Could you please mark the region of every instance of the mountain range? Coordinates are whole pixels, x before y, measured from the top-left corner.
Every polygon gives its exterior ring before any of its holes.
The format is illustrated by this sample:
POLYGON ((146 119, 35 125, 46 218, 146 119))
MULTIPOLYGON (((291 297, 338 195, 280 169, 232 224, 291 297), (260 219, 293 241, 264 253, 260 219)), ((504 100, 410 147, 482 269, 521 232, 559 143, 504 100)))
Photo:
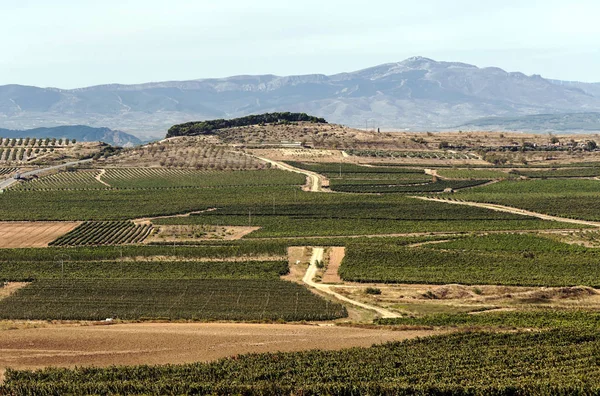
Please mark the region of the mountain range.
POLYGON ((97 128, 79 125, 72 126, 45 127, 26 130, 13 130, 0 128, 0 137, 7 138, 24 138, 28 137, 33 138, 58 138, 74 139, 79 142, 94 142, 101 141, 116 146, 127 147, 142 144, 141 140, 134 136, 120 131, 115 131, 108 128, 97 128))
POLYGON ((413 57, 401 62, 382 65, 354 72, 326 76, 321 74, 282 77, 272 75, 250 76, 127 85, 107 85, 69 90, 12 85, 0 86, 0 127, 15 129, 71 124, 102 126, 124 131, 143 138, 163 136, 170 125, 188 121, 235 117, 275 111, 304 112, 350 126, 388 129, 441 130, 470 124, 474 119, 494 117, 517 117, 543 114, 600 113, 600 84, 547 80, 538 75, 529 76, 492 67, 484 68, 458 62, 440 62, 421 57, 413 57))

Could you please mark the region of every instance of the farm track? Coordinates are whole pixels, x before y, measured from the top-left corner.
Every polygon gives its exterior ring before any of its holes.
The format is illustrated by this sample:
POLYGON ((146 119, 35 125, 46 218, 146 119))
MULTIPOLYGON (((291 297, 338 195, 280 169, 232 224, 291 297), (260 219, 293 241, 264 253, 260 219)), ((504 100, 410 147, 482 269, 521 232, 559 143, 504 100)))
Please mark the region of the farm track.
POLYGON ((314 172, 297 168, 282 162, 269 159, 262 157, 254 157, 260 160, 266 162, 270 164, 276 168, 288 171, 305 175, 307 178, 306 190, 312 192, 329 192, 323 189, 323 185, 327 185, 327 180, 324 176, 314 172))
POLYGON ((105 169, 101 169, 98 175, 95 175, 95 179, 102 184, 110 188, 112 188, 112 186, 106 182, 102 180, 102 176, 106 174, 106 170, 105 169))
POLYGON ((413 198, 429 201, 440 202, 444 203, 482 208, 502 212, 538 218, 543 220, 554 221, 573 224, 590 226, 600 228, 600 222, 598 222, 566 218, 562 217, 543 214, 522 209, 514 208, 502 205, 482 203, 466 201, 455 201, 446 199, 414 196, 413 198))
POLYGON ((335 287, 337 285, 331 285, 314 282, 314 278, 317 272, 317 262, 323 260, 324 250, 322 247, 314 247, 310 263, 310 265, 305 274, 303 280, 304 283, 318 290, 334 297, 341 301, 357 306, 361 308, 377 312, 383 318, 398 318, 402 316, 398 314, 380 307, 375 306, 357 301, 344 296, 332 290, 331 287, 335 287))

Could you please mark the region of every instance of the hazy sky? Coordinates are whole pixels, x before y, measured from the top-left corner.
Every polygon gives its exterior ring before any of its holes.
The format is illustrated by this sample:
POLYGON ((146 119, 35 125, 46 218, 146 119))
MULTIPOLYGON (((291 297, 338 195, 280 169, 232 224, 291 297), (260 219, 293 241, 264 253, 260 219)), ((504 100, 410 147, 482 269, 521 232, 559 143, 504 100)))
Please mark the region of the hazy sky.
POLYGON ((419 55, 439 60, 458 61, 565 80, 600 81, 600 0, 509 0, 499 1, 477 0, 309 0, 295 1, 269 0, 102 0, 0 0, 0 84, 20 84, 69 88, 116 82, 127 83, 219 77, 241 74, 298 74, 321 73, 329 74, 355 70, 419 55))

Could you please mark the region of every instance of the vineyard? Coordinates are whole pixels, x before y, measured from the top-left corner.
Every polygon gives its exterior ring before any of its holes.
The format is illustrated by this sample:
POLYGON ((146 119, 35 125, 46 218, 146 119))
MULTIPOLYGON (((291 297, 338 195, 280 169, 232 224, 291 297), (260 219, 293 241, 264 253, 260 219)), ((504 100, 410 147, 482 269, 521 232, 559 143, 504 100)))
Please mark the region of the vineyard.
POLYGON ((214 171, 179 170, 175 169, 132 168, 120 169, 113 168, 106 169, 106 173, 101 179, 116 188, 156 188, 179 187, 209 187, 267 185, 301 185, 305 183, 304 176, 288 172, 278 170, 252 171, 238 171, 234 172, 214 171))
POLYGON ((455 197, 463 200, 498 204, 510 206, 551 215, 588 220, 600 220, 600 203, 597 198, 600 191, 600 184, 599 180, 561 179, 536 179, 534 180, 505 181, 473 190, 459 192, 455 197))
POLYGON ((600 250, 573 246, 554 242, 527 243, 521 236, 502 236, 502 243, 496 244, 500 239, 490 238, 478 244, 477 237, 465 238, 445 243, 414 248, 377 243, 349 245, 339 273, 344 280, 362 282, 407 283, 430 284, 448 284, 457 283, 470 285, 485 284, 520 286, 573 286, 582 285, 594 287, 600 287, 600 269, 596 264, 600 259, 600 250), (477 249, 480 245, 489 246, 489 249, 477 249), (510 240, 515 239, 516 243, 511 249, 510 240), (556 244, 554 248, 547 247, 556 244))
POLYGON ((126 261, 71 261, 65 252, 65 256, 58 256, 55 261, 30 261, 4 262, 0 263, 0 281, 27 282, 42 279, 72 279, 76 280, 87 279, 197 279, 268 279, 275 280, 288 273, 288 265, 286 261, 223 261, 196 261, 182 260, 164 261, 148 260, 126 261))
POLYGON ((108 317, 129 320, 149 319, 226 320, 248 321, 259 320, 282 320, 291 321, 314 320, 328 320, 346 316, 345 308, 341 305, 324 300, 299 284, 278 280, 224 279, 178 279, 174 280, 136 279, 52 280, 48 279, 36 281, 12 295, 0 301, 0 318, 6 319, 75 320, 103 320, 108 317))
POLYGON ((400 151, 380 150, 358 149, 345 150, 349 153, 348 154, 360 157, 383 158, 388 158, 393 159, 397 158, 418 159, 449 160, 465 160, 478 159, 477 155, 470 153, 461 153, 446 151, 400 151))
POLYGON ((20 249, 0 249, 0 263, 19 262, 47 262, 56 263, 60 259, 71 261, 114 261, 122 259, 133 260, 140 259, 148 259, 159 256, 164 257, 171 257, 181 260, 207 259, 211 258, 220 259, 227 259, 233 257, 243 257, 250 260, 252 257, 269 256, 285 257, 287 249, 286 241, 260 240, 249 240, 247 241, 230 241, 220 244, 216 241, 209 241, 209 245, 187 246, 159 245, 147 246, 143 245, 103 246, 56 247, 20 249))
POLYGON ((515 170, 513 173, 517 175, 524 176, 531 178, 572 178, 595 177, 600 176, 600 167, 595 167, 575 168, 570 167, 566 168, 556 168, 545 170, 515 170))
POLYGON ((511 172, 505 172, 497 170, 487 169, 438 169, 437 172, 440 177, 451 179, 472 179, 481 180, 488 179, 486 180, 499 179, 511 179, 516 178, 520 175, 515 174, 511 172))
POLYGON ((224 171, 201 171, 189 169, 143 168, 109 168, 104 170, 82 170, 63 172, 34 179, 16 185, 12 190, 27 191, 71 190, 106 189, 137 189, 176 188, 194 188, 209 187, 267 185, 302 185, 305 180, 301 175, 277 170, 228 172, 224 171))
POLYGON ((81 225, 72 231, 62 236, 50 243, 50 246, 69 246, 92 245, 108 245, 131 244, 140 243, 149 236, 152 230, 152 225, 147 224, 141 225, 137 225, 130 221, 114 221, 112 222, 86 222, 81 225))
POLYGON ((390 395, 572 395, 590 395, 599 393, 600 373, 597 362, 597 352, 600 347, 600 337, 596 331, 579 331, 566 329, 540 332, 506 333, 464 332, 374 346, 370 348, 356 348, 339 351, 316 351, 244 355, 220 360, 216 362, 180 365, 91 368, 81 367, 70 369, 52 368, 36 371, 7 371, 5 383, 0 386, 0 394, 10 395, 15 393, 42 395, 69 394, 136 394, 153 395, 176 394, 240 394, 349 395, 353 394, 390 395))
POLYGON ((541 329, 557 328, 590 329, 596 330, 600 329, 600 312, 595 311, 575 310, 536 309, 523 311, 505 311, 485 312, 475 315, 466 313, 450 314, 438 314, 419 317, 408 317, 389 319, 378 319, 377 323, 383 325, 416 326, 455 327, 483 327, 515 329, 515 328, 526 329, 536 328, 541 329))
POLYGON ((0 168, 0 176, 3 176, 10 175, 15 172, 18 171, 18 168, 0 168))
POLYGON ((447 190, 457 190, 475 187, 489 182, 489 180, 441 180, 424 184, 413 185, 393 184, 387 184, 383 183, 379 184, 346 184, 346 179, 339 185, 332 178, 331 189, 335 191, 345 192, 360 193, 430 193, 443 192, 447 190))
POLYGON ((288 161, 290 165, 325 175, 330 180, 330 189, 334 191, 356 193, 421 193, 442 192, 448 189, 456 190, 473 187, 489 182, 489 180, 433 180, 432 176, 426 174, 422 169, 398 167, 385 167, 363 166, 352 164, 333 163, 321 164, 296 162, 288 161))
POLYGON ((54 152, 57 149, 65 149, 75 145, 75 141, 51 138, 42 139, 32 138, 4 138, 0 137, 0 163, 22 163, 31 161, 45 154, 54 152))
POLYGON ((38 178, 34 178, 26 182, 20 183, 10 189, 23 191, 38 190, 42 191, 49 190, 89 189, 94 189, 105 188, 107 187, 95 178, 100 175, 100 170, 79 170, 75 171, 61 172, 54 174, 45 176, 38 178))

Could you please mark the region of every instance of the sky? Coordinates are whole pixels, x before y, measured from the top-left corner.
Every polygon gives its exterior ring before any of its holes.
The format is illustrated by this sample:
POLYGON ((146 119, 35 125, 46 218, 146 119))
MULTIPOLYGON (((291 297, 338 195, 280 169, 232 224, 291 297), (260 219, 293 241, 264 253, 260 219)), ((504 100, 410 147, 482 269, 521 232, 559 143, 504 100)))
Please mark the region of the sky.
POLYGON ((332 74, 357 70, 385 63, 398 62, 412 56, 424 56, 437 60, 466 62, 482 67, 492 66, 555 79, 600 82, 600 0, 506 0, 502 1, 462 0, 312 0, 292 1, 270 0, 167 0, 52 0, 0 0, 0 84, 19 84, 46 87, 73 88, 110 83, 132 84, 146 82, 222 77, 244 74, 268 74, 287 75, 321 73, 332 74))

